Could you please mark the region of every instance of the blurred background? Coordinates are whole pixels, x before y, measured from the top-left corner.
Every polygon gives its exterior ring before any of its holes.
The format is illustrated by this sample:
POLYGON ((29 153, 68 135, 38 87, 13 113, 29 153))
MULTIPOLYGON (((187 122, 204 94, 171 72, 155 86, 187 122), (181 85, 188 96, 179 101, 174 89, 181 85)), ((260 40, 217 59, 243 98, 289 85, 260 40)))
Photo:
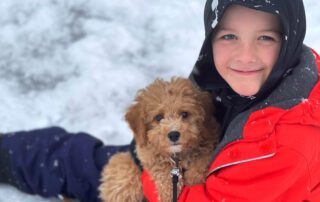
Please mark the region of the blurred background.
MULTIPOLYGON (((196 59, 204 37, 202 17, 205 0, 159 0, 155 1, 145 0, 33 0, 0 0, 0 112, 1 132, 7 132, 40 128, 48 126, 61 126, 72 132, 85 131, 101 139, 107 144, 124 144, 130 142, 132 135, 123 118, 124 112, 133 99, 137 90, 152 82, 156 77, 167 78, 174 76, 188 76, 196 59)), ((320 52, 320 0, 305 0, 308 28, 305 43, 320 52)), ((8 186, 0 185, 0 202, 53 202, 57 199, 45 199, 35 196, 26 195, 8 186)))

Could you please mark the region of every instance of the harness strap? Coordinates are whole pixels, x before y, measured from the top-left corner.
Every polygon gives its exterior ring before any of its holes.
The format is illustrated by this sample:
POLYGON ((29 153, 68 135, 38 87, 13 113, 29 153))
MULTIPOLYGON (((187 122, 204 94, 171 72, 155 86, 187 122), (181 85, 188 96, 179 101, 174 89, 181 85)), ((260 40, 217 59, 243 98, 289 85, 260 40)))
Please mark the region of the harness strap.
POLYGON ((173 170, 175 169, 173 169, 171 172, 172 175, 172 179, 173 191, 173 196, 172 200, 173 202, 177 202, 177 195, 178 189, 177 191, 178 185, 179 175, 175 174, 172 174, 173 172, 177 172, 173 170))
POLYGON ((142 173, 143 169, 143 168, 140 160, 138 159, 136 151, 136 144, 134 139, 133 139, 130 144, 129 149, 129 151, 132 157, 134 162, 139 168, 142 173))
POLYGON ((172 197, 173 195, 172 200, 173 202, 177 202, 178 194, 177 195, 178 191, 178 184, 179 178, 181 178, 182 177, 180 172, 179 163, 179 159, 174 157, 171 157, 170 161, 171 160, 173 164, 173 167, 171 171, 170 172, 172 179, 172 186, 173 188, 172 197))

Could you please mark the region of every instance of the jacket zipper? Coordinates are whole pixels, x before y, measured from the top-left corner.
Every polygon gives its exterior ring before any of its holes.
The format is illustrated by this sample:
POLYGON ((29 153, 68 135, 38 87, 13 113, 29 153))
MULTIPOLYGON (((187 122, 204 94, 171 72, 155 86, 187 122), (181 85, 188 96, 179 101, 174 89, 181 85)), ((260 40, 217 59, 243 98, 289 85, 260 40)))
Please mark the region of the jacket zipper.
POLYGON ((250 162, 258 160, 260 160, 272 157, 277 153, 272 153, 270 154, 269 154, 262 156, 257 157, 243 160, 239 161, 231 162, 233 163, 224 164, 213 169, 208 173, 207 177, 209 176, 215 172, 223 168, 243 163, 250 162))

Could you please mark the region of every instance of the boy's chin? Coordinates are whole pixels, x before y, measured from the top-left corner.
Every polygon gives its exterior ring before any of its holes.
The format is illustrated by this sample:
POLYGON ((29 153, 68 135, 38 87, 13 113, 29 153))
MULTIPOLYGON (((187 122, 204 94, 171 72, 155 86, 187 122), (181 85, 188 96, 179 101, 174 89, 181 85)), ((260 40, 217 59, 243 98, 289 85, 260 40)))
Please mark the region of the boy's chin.
POLYGON ((256 86, 258 87, 244 87, 232 88, 235 92, 241 96, 246 96, 248 97, 256 95, 260 89, 260 86, 256 86))

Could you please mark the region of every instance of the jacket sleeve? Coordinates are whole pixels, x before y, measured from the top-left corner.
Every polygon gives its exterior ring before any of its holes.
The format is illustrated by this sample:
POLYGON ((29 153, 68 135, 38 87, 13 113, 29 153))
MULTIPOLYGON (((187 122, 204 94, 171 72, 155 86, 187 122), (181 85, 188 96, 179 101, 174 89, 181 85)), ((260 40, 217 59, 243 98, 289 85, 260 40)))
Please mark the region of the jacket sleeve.
POLYGON ((0 135, 0 182, 10 184, 22 191, 32 194, 37 194, 46 197, 56 197, 60 194, 70 198, 77 198, 83 201, 99 201, 97 188, 99 184, 100 173, 104 164, 106 164, 111 156, 115 153, 128 150, 128 146, 104 146, 101 141, 86 133, 79 133, 73 134, 66 132, 63 128, 54 127, 36 130, 17 132, 15 133, 0 135))

